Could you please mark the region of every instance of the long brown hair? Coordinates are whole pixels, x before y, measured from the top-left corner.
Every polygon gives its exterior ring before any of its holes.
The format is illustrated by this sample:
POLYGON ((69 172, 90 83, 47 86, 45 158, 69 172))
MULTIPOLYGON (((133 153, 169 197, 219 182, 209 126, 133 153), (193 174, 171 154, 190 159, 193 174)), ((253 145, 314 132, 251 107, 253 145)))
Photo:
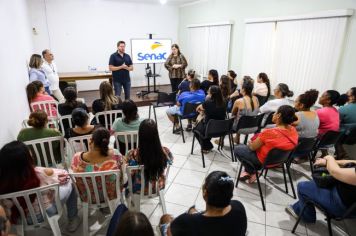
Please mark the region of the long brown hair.
MULTIPOLYGON (((181 54, 180 49, 178 45, 179 44, 173 44, 172 43, 171 48, 176 48, 178 51, 177 56, 180 56, 181 54)), ((173 54, 172 52, 170 56, 173 56, 173 54)))
POLYGON ((220 87, 222 95, 225 100, 228 100, 228 98, 231 93, 231 85, 230 80, 227 75, 222 75, 220 79, 220 87))
POLYGON ((110 110, 112 109, 112 105, 117 104, 121 102, 118 97, 115 96, 113 92, 113 89, 111 85, 108 81, 105 81, 101 83, 99 88, 100 96, 101 99, 104 103, 104 109, 105 111, 110 110))
POLYGON ((26 90, 27 95, 28 103, 31 104, 32 100, 36 97, 38 92, 40 92, 41 88, 43 87, 43 83, 40 81, 33 81, 27 85, 26 90))
POLYGON ((41 65, 42 61, 42 59, 41 55, 37 54, 33 54, 30 59, 29 66, 30 68, 34 68, 39 69, 41 65))

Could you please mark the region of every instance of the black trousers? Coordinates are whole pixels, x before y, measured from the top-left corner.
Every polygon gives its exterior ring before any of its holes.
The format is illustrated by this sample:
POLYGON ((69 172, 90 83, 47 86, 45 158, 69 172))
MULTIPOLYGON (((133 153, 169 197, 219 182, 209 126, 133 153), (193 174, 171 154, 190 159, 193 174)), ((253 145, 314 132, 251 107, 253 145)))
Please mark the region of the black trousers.
MULTIPOLYGON (((211 150, 213 147, 213 143, 212 145, 211 140, 210 138, 204 139, 200 139, 197 135, 196 137, 198 140, 200 144, 202 149, 205 150, 211 150)), ((194 129, 198 130, 200 133, 204 134, 205 132, 206 126, 203 121, 202 121, 197 124, 197 125, 194 129)))
POLYGON ((178 86, 183 80, 183 78, 170 78, 171 85, 172 91, 173 92, 177 92, 178 90, 178 86))

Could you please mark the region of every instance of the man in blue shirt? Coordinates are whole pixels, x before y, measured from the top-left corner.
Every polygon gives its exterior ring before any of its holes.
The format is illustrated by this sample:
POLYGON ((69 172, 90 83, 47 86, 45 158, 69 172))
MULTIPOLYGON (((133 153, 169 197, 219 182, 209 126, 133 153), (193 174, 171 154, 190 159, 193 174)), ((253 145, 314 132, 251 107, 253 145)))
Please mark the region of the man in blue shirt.
POLYGON ((120 40, 117 44, 117 52, 113 53, 110 57, 109 64, 109 70, 112 71, 114 89, 115 91, 115 95, 120 97, 121 95, 121 91, 122 87, 123 87, 125 95, 125 100, 130 99, 130 91, 131 87, 130 74, 129 72, 133 70, 133 64, 131 58, 128 54, 125 53, 125 42, 120 40))
POLYGON ((178 115, 182 115, 184 110, 184 107, 187 102, 192 103, 200 103, 204 102, 205 98, 205 94, 203 90, 200 89, 200 81, 196 78, 191 80, 190 85, 190 91, 184 92, 180 94, 177 100, 177 104, 173 107, 168 108, 166 112, 168 117, 170 120, 175 126, 175 130, 179 130, 179 126, 178 122, 175 122, 175 116, 178 115))

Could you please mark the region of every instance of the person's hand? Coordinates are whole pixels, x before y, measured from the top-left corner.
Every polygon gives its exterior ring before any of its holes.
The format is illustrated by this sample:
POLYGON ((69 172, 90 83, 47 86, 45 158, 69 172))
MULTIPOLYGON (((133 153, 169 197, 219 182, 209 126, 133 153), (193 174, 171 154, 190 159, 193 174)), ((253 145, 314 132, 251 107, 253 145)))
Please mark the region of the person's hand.
POLYGON ((326 159, 322 158, 317 158, 314 164, 316 166, 326 166, 326 159))
POLYGON ((125 64, 123 64, 122 66, 121 64, 121 69, 129 70, 128 69, 129 67, 125 64))
POLYGON ((70 179, 67 173, 62 173, 64 174, 60 174, 59 173, 58 178, 60 185, 64 185, 68 183, 69 179, 70 179))

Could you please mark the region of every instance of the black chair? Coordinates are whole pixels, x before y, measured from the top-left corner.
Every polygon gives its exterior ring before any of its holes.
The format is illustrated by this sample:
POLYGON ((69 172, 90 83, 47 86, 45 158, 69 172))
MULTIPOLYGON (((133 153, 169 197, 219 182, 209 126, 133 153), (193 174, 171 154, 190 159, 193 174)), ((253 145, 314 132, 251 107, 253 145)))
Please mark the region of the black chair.
POLYGON ((272 121, 273 116, 275 113, 276 112, 271 112, 267 114, 264 114, 265 117, 266 115, 266 120, 265 118, 264 122, 261 122, 260 129, 260 131, 263 127, 264 128, 269 125, 274 125, 274 123, 272 121))
POLYGON ((257 98, 259 102, 260 107, 265 104, 268 100, 268 97, 266 96, 255 95, 257 98))
POLYGON ((294 234, 297 227, 305 210, 307 205, 313 205, 321 211, 326 217, 326 219, 328 227, 329 236, 333 236, 331 224, 331 220, 342 221, 346 219, 355 218, 354 216, 356 213, 356 203, 352 204, 341 217, 337 217, 329 213, 322 207, 315 202, 310 200, 309 200, 305 202, 303 207, 294 226, 292 230, 293 235, 294 234))
MULTIPOLYGON (((201 104, 200 102, 194 103, 187 102, 184 107, 183 114, 181 115, 177 115, 178 121, 179 121, 180 129, 183 141, 183 143, 185 143, 184 130, 182 124, 182 120, 187 119, 191 119, 193 120, 197 118, 198 114, 198 112, 196 112, 197 107, 201 104)), ((173 132, 174 130, 174 125, 173 127, 173 132)))
POLYGON ((176 93, 169 93, 159 92, 158 94, 157 101, 153 102, 149 105, 149 118, 151 118, 151 106, 153 109, 154 117, 156 124, 157 122, 156 113, 155 108, 169 106, 174 106, 176 103, 176 93))
POLYGON ((340 138, 339 143, 349 145, 355 145, 356 143, 356 126, 352 126, 354 127, 350 127, 347 129, 346 130, 340 138))
POLYGON ((233 131, 234 133, 243 134, 245 135, 244 144, 247 144, 249 134, 253 134, 257 132, 258 131, 264 115, 262 113, 261 115, 251 116, 242 116, 239 118, 237 126, 235 127, 233 131))
MULTIPOLYGON (((319 138, 316 144, 312 153, 311 160, 312 163, 314 163, 315 159, 316 156, 318 151, 324 149, 324 150, 329 148, 330 146, 334 146, 338 141, 341 137, 342 135, 343 134, 338 131, 327 131, 326 133, 319 138)), ((313 172, 313 169, 312 170, 313 172)))
POLYGON ((287 181, 285 171, 285 166, 288 162, 291 154, 293 150, 288 151, 284 150, 276 149, 272 149, 268 154, 266 158, 264 163, 261 168, 258 168, 251 163, 248 160, 236 158, 240 160, 240 167, 239 172, 237 176, 237 181, 235 185, 236 189, 238 186, 239 180, 242 170, 243 165, 247 165, 255 170, 259 192, 262 204, 263 210, 266 211, 264 200, 263 196, 259 179, 263 172, 263 171, 267 170, 271 168, 278 168, 278 167, 282 168, 284 177, 284 181, 286 189, 287 194, 288 192, 287 181), (261 173, 259 174, 258 172, 260 169, 261 173))
MULTIPOLYGON (((206 126, 205 131, 206 132, 202 133, 198 130, 197 129, 193 129, 194 134, 192 143, 191 154, 193 154, 194 143, 195 139, 196 138, 200 140, 210 138, 215 138, 219 137, 220 139, 218 150, 223 147, 222 146, 222 140, 227 134, 229 137, 229 141, 231 156, 232 161, 235 161, 233 150, 232 130, 233 120, 235 119, 219 120, 215 120, 211 119, 206 126)), ((203 150, 201 148, 202 161, 204 169, 205 167, 205 159, 203 150)))

